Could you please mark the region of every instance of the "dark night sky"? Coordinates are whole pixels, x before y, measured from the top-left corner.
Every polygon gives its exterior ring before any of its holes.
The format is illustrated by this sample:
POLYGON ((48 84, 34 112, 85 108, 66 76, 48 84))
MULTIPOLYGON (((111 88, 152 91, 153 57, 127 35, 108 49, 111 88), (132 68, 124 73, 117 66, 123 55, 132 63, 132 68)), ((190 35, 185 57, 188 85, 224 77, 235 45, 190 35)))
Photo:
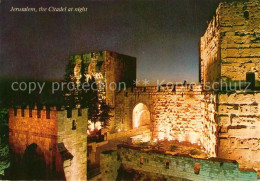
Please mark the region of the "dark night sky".
POLYGON ((1 6, 0 29, 0 77, 22 77, 42 79, 59 79, 63 77, 65 66, 68 62, 69 55, 75 54, 86 53, 98 50, 110 50, 137 57, 137 79, 148 79, 154 82, 158 79, 162 80, 181 81, 185 80, 192 81, 198 81, 198 41, 206 29, 207 23, 213 16, 220 0, 176 0, 154 1, 100 1, 96 2, 90 1, 80 1, 67 2, 63 0, 56 1, 8 1, 2 0, 1 6), (9 12, 11 6, 18 7, 62 6, 75 7, 88 7, 88 11, 84 13, 19 13, 9 12))

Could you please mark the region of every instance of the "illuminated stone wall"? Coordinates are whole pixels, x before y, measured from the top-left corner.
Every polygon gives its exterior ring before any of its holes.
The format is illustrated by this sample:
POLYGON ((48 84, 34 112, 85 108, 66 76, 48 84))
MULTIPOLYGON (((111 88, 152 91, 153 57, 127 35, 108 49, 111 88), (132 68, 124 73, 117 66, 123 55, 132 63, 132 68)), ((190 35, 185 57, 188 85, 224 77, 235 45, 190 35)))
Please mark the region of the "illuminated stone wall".
POLYGON ((245 83, 247 73, 255 73, 255 84, 258 88, 260 85, 260 76, 259 72, 260 64, 260 29, 259 31, 260 22, 259 1, 255 0, 250 0, 252 1, 241 3, 243 2, 221 3, 217 9, 216 15, 210 23, 203 37, 201 37, 200 46, 201 82, 205 83, 206 82, 218 81, 222 80, 228 82, 233 86, 240 81, 245 83))
POLYGON ((231 159, 237 160, 240 164, 240 166, 248 168, 253 168, 257 170, 260 168, 260 103, 260 93, 253 92, 249 93, 240 92, 240 93, 219 94, 218 97, 219 103, 218 110, 219 114, 218 118, 220 129, 219 137, 218 156, 222 158, 231 159))
POLYGON ((217 16, 213 18, 213 19, 209 24, 207 29, 203 37, 201 37, 200 44, 200 73, 201 83, 203 83, 206 87, 206 83, 208 82, 210 86, 213 82, 219 81, 221 78, 221 73, 220 69, 221 69, 220 48, 219 44, 220 42, 220 35, 218 9, 217 11, 217 16))
MULTIPOLYGON (((257 173, 253 171, 247 171, 239 170, 237 162, 228 160, 216 159, 204 159, 192 158, 184 155, 182 156, 175 156, 163 153, 146 151, 142 150, 139 148, 130 147, 130 146, 119 145, 117 150, 118 154, 114 151, 116 153, 104 154, 101 156, 105 165, 109 165, 110 164, 105 162, 108 161, 115 160, 116 164, 118 159, 121 162, 122 166, 125 170, 134 170, 143 174, 145 174, 145 178, 149 178, 153 177, 155 181, 159 178, 163 178, 169 180, 179 180, 183 179, 194 180, 250 180, 257 180, 257 173), (167 168, 166 162, 170 162, 167 168), (140 162, 142 157, 142 163, 140 162)), ((110 172, 105 172, 108 168, 101 169, 101 173, 108 178, 114 178, 117 173, 118 166, 117 165, 110 165, 110 172)))
POLYGON ((47 178, 49 178, 52 170, 53 170, 53 157, 55 154, 53 151, 57 142, 57 119, 58 115, 56 110, 50 110, 50 119, 46 119, 46 110, 40 110, 40 118, 37 113, 38 112, 37 108, 33 109, 30 117, 29 109, 22 109, 18 108, 16 116, 13 107, 9 111, 9 142, 10 148, 15 155, 18 160, 21 160, 24 153, 27 147, 28 146, 34 143, 36 143, 40 150, 43 154, 47 168, 47 178))
POLYGON ((127 131, 133 129, 133 111, 136 105, 142 103, 147 106, 150 113, 150 124, 149 126, 152 132, 152 139, 163 139, 185 141, 193 143, 202 144, 211 156, 216 156, 217 132, 217 125, 215 120, 216 112, 215 113, 216 105, 216 94, 203 92, 201 86, 192 86, 192 90, 190 86, 184 86, 178 85, 173 92, 173 87, 164 88, 166 87, 161 87, 159 92, 156 87, 137 87, 133 89, 128 89, 127 91, 117 92, 116 97, 115 118, 114 131, 127 131))
POLYGON ((201 143, 211 156, 213 157, 217 156, 218 136, 218 125, 216 120, 217 116, 217 96, 216 94, 212 92, 210 93, 205 93, 206 92, 203 93, 204 97, 202 101, 202 110, 204 114, 203 115, 201 131, 201 135, 200 139, 201 143))
POLYGON ((259 1, 253 0, 248 2, 242 3, 225 3, 220 5, 219 12, 220 30, 221 40, 220 44, 221 44, 221 76, 223 80, 242 81, 246 81, 246 73, 251 72, 255 73, 256 85, 260 86, 260 76, 259 72, 260 64, 260 20, 259 1))
MULTIPOLYGON (((31 110, 27 107, 26 109, 19 108, 15 110, 13 108, 9 109, 9 142, 10 148, 14 154, 16 164, 20 164, 24 155, 25 151, 30 145, 35 144, 37 145, 37 153, 40 152, 40 155, 44 161, 46 166, 46 174, 44 179, 63 179, 72 180, 75 178, 79 180, 86 180, 87 157, 86 159, 87 152, 86 148, 87 142, 87 112, 84 108, 82 111, 82 116, 78 116, 78 111, 73 109, 71 118, 67 118, 67 110, 57 111, 56 108, 50 108, 49 112, 45 108, 41 109, 35 108, 31 110), (72 121, 76 120, 76 129, 72 131, 72 121), (70 177, 73 171, 75 177, 70 177), (65 146, 60 148, 61 143, 65 146), (71 153, 72 157, 68 157, 71 153)), ((24 177, 18 178, 15 179, 21 179, 24 177)))
POLYGON ((66 179, 70 181, 79 180, 86 180, 87 170, 87 109, 82 109, 79 116, 79 110, 75 108, 72 112, 72 116, 68 119, 67 116, 66 111, 58 112, 58 143, 63 143, 65 147, 68 151, 73 157, 72 159, 68 159, 64 161, 66 155, 62 155, 63 157, 63 166, 66 179), (74 122, 76 124, 73 126, 74 122))
MULTIPOLYGON (((219 126, 219 130, 218 156, 222 158, 233 159, 239 162, 241 167, 253 168, 258 171, 260 167, 259 148, 259 122, 259 97, 260 77, 259 73, 260 61, 260 20, 259 1, 255 0, 244 2, 221 3, 216 11, 216 15, 209 24, 207 29, 200 41, 200 62, 201 66, 200 70, 202 83, 222 80, 228 82, 222 86, 237 87, 239 90, 239 81, 242 89, 246 86, 246 79, 247 73, 254 73, 256 90, 252 91, 222 92, 217 93, 215 118, 219 126)), ((212 114, 204 118, 210 120, 206 123, 210 123, 213 118, 212 114)), ((202 138, 208 138, 206 136, 202 138)))

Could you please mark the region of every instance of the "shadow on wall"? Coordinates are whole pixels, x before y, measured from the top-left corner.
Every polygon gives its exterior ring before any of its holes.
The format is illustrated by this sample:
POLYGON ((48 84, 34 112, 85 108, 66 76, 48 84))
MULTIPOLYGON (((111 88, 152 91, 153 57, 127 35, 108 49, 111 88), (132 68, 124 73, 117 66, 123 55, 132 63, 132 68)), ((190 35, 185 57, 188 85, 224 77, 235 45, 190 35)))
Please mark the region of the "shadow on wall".
POLYGON ((5 170, 5 174, 4 179, 13 180, 46 180, 47 176, 46 161, 45 161, 43 153, 37 144, 33 143, 31 145, 27 146, 25 151, 23 155, 20 155, 16 154, 11 151, 11 159, 10 166, 9 168, 5 170))
POLYGON ((47 179, 46 176, 46 166, 44 157, 43 153, 39 147, 38 148, 37 144, 34 143, 28 146, 27 147, 25 151, 22 159, 22 163, 23 169, 24 179, 30 179, 28 180, 35 179, 47 179))

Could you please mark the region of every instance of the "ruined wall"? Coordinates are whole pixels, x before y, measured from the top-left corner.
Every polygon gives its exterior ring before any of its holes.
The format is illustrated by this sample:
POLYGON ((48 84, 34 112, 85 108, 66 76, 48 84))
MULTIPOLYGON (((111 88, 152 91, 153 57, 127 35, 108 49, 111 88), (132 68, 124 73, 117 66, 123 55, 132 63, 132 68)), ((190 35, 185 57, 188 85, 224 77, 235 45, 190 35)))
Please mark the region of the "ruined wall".
POLYGON ((204 93, 201 86, 192 86, 192 90, 190 86, 183 86, 179 85, 174 88, 172 87, 161 87, 159 92, 156 87, 139 87, 116 93, 115 121, 114 130, 127 131, 133 129, 133 110, 138 103, 142 103, 146 105, 150 112, 150 128, 152 132, 152 139, 163 139, 183 141, 187 141, 193 143, 202 144, 211 156, 216 156, 217 133, 217 125, 215 120, 216 98, 214 93, 204 93))
POLYGON ((255 0, 250 1, 242 3, 243 2, 224 3, 219 5, 219 15, 221 42, 221 76, 223 80, 231 81, 246 81, 246 73, 251 72, 255 73, 256 86, 260 86, 260 76, 259 72, 260 64, 260 20, 259 1, 255 0))
POLYGON ((187 179, 192 180, 249 180, 257 180, 257 173, 253 171, 245 171, 239 170, 237 162, 233 161, 213 159, 200 159, 182 156, 176 156, 165 154, 141 150, 138 148, 132 148, 128 146, 120 145, 118 148, 118 154, 123 167, 130 170, 132 169, 136 170, 140 172, 145 172, 152 175, 156 174, 158 177, 163 175, 167 179, 171 180, 171 178, 187 179), (141 157, 143 161, 141 164, 141 157), (169 163, 167 166, 167 161, 169 163))
POLYGON ((69 119, 67 117, 66 111, 58 111, 58 144, 64 145, 68 153, 63 154, 64 150, 59 150, 61 154, 66 180, 72 180, 70 181, 79 180, 86 180, 87 170, 87 109, 83 109, 79 112, 80 111, 77 109, 72 110, 72 115, 69 119), (72 156, 72 158, 68 157, 69 152, 72 156))
POLYGON ((220 128, 219 137, 218 156, 222 158, 237 160, 240 164, 241 167, 249 168, 253 168, 259 171, 260 165, 260 103, 260 93, 254 92, 235 92, 231 93, 223 93, 218 95, 218 120, 220 128))

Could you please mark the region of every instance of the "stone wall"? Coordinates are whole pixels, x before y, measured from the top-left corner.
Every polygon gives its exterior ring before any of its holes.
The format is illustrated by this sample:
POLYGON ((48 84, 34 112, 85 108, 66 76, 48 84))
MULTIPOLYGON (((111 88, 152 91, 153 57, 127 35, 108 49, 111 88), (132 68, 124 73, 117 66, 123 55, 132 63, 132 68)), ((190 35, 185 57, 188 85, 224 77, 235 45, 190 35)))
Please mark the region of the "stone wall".
POLYGON ((189 87, 181 86, 177 86, 175 92, 170 91, 160 92, 156 93, 153 97, 153 104, 154 132, 155 136, 159 139, 163 139, 183 141, 187 141, 193 143, 199 143, 200 134, 202 123, 203 117, 203 113, 201 110, 201 103, 204 97, 199 87, 194 87, 192 92, 189 87))
POLYGON ((223 93, 218 95, 218 120, 220 128, 219 137, 218 156, 222 158, 231 159, 237 160, 240 164, 240 166, 247 168, 253 168, 258 171, 260 167, 260 115, 260 93, 254 92, 232 92, 230 93, 223 93))
POLYGON ((218 124, 216 120, 217 114, 217 95, 213 92, 203 92, 204 97, 201 104, 202 108, 203 116, 201 130, 201 134, 200 139, 201 143, 206 150, 210 153, 210 156, 215 157, 217 156, 218 133, 218 124))
POLYGON ((115 123, 114 128, 115 132, 119 130, 122 131, 127 131, 133 129, 133 110, 138 103, 142 103, 146 105, 150 112, 150 128, 152 132, 152 139, 163 139, 183 141, 187 141, 193 143, 202 144, 211 156, 216 156, 217 132, 217 125, 215 120, 216 112, 215 113, 216 105, 216 94, 203 92, 201 86, 185 86, 179 85, 174 88, 172 87, 161 87, 159 92, 156 87, 137 87, 133 89, 128 89, 127 91, 117 92, 116 96, 115 119, 115 123))
POLYGON ((144 172, 149 175, 157 175, 157 177, 162 176, 167 179, 176 178, 180 179, 197 180, 239 180, 243 181, 250 180, 257 180, 257 173, 253 171, 247 171, 239 170, 237 162, 233 161, 217 159, 201 159, 193 158, 185 156, 175 156, 161 153, 157 153, 148 151, 140 150, 140 148, 132 148, 128 146, 120 145, 118 148, 118 155, 124 169, 135 170, 140 172, 144 172))

